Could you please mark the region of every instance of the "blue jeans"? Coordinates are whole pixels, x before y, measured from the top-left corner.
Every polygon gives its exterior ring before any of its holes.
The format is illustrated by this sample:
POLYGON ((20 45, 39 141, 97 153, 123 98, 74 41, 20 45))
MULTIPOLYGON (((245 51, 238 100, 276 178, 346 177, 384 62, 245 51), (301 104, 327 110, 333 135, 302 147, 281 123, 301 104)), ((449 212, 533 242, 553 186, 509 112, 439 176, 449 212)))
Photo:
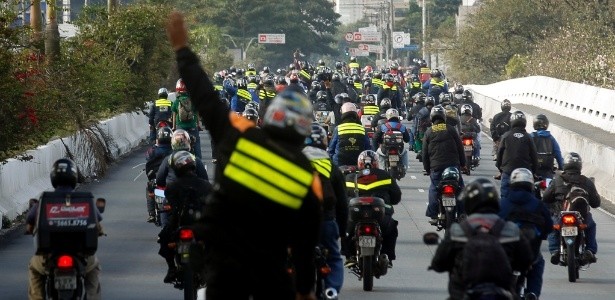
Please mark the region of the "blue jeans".
POLYGON ((334 288, 339 293, 342 287, 344 271, 343 261, 340 253, 339 236, 339 229, 335 220, 330 220, 328 221, 323 221, 322 224, 320 242, 323 246, 329 250, 327 259, 327 263, 331 269, 331 273, 325 277, 325 288, 334 288))
POLYGON ((532 293, 539 297, 541 293, 543 281, 543 276, 545 265, 545 260, 540 252, 538 258, 534 262, 531 269, 526 273, 527 281, 527 287, 526 294, 531 292, 532 293))
MULTIPOLYGON (((585 221, 588 226, 585 230, 586 246, 586 250, 590 250, 595 254, 597 253, 598 247, 596 239, 597 226, 592 216, 591 212, 589 212, 585 221)), ((551 254, 552 253, 560 250, 560 236, 559 231, 553 230, 548 236, 548 248, 551 254)), ((559 224, 560 222, 559 215, 553 217, 554 224, 559 224)))
POLYGON ((504 173, 504 171, 501 175, 501 182, 500 195, 500 199, 505 199, 507 196, 509 188, 510 178, 510 174, 504 173))
MULTIPOLYGON (((432 218, 436 218, 439 212, 438 205, 438 193, 437 188, 440 182, 443 170, 436 171, 432 170, 430 174, 431 184, 429 188, 428 201, 428 205, 426 211, 426 216, 432 218)), ((458 201, 456 207, 459 214, 464 213, 462 202, 458 201)), ((464 186, 463 177, 460 174, 459 187, 460 187, 457 196, 464 186)), ((455 167, 459 169, 459 166, 455 166, 455 167)))
MULTIPOLYGON (((481 143, 480 140, 480 133, 478 133, 474 139, 474 144, 473 155, 474 157, 479 158, 480 156, 481 143)), ((466 163, 469 165, 469 164, 467 161, 466 163)))
POLYGON ((201 148, 200 137, 199 133, 198 128, 191 128, 189 129, 185 129, 190 135, 195 137, 194 149, 192 149, 195 156, 199 158, 200 159, 202 159, 202 153, 201 148))

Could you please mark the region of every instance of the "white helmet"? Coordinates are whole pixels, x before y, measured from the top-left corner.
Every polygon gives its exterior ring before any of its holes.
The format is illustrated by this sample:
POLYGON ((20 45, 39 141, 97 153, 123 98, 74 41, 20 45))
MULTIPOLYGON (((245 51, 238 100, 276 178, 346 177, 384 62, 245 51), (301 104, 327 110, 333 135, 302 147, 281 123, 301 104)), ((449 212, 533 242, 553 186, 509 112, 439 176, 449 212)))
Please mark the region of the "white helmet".
POLYGON ((350 102, 345 102, 341 107, 341 113, 343 114, 347 112, 358 112, 356 105, 350 102))
POLYGON ((397 109, 391 108, 387 110, 385 114, 386 119, 397 118, 399 118, 399 113, 397 109))
POLYGON ((173 135, 171 139, 171 144, 172 148, 174 151, 183 150, 189 151, 191 148, 191 140, 190 136, 187 131, 186 131, 182 129, 178 129, 173 132, 173 135))

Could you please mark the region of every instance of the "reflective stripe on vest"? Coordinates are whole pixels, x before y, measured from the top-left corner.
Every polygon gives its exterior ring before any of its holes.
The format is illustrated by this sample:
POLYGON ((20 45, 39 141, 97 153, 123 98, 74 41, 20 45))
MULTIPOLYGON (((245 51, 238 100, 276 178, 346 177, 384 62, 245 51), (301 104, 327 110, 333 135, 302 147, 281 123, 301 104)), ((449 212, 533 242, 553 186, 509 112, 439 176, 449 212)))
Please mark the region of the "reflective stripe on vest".
POLYGON ((264 100, 266 98, 271 98, 271 99, 275 97, 277 93, 264 90, 260 90, 259 93, 259 99, 264 100))
POLYGON ((443 88, 445 83, 443 80, 439 81, 436 81, 433 77, 430 82, 431 85, 435 85, 440 87, 443 88))
POLYGON ((311 171, 305 170, 284 158, 257 144, 244 138, 240 138, 235 148, 224 171, 224 176, 267 199, 287 207, 294 209, 298 209, 302 206, 303 199, 307 194, 314 179, 311 171))
POLYGON ((303 70, 301 70, 300 73, 300 75, 309 80, 311 77, 311 76, 307 71, 303 70))
MULTIPOLYGON (((358 184, 357 182, 357 187, 361 190, 369 190, 386 185, 390 185, 392 183, 391 179, 384 179, 382 180, 376 181, 372 183, 368 184, 358 184)), ((355 183, 353 182, 346 182, 346 187, 351 188, 355 188, 355 183)))
POLYGON ((259 86, 255 83, 248 83, 247 88, 250 89, 255 89, 259 86))
POLYGON ((430 73, 432 71, 428 68, 421 68, 420 71, 421 75, 422 74, 430 73))
POLYGON ((252 96, 247 90, 243 89, 238 89, 237 92, 238 100, 242 101, 242 102, 246 103, 252 100, 252 96))
POLYGON ((317 159, 311 160, 312 167, 313 166, 316 170, 316 171, 327 178, 330 178, 331 168, 332 170, 332 165, 330 160, 326 158, 322 158, 324 159, 317 159))
POLYGON ((418 88, 422 86, 421 85, 419 82, 413 82, 412 85, 414 88, 418 88))
POLYGON ((379 111, 380 111, 378 106, 368 105, 363 107, 364 115, 375 115, 379 113, 379 111))
POLYGON ((353 84, 355 89, 362 89, 362 87, 363 87, 361 83, 355 83, 353 84))
POLYGON ((359 134, 363 135, 365 134, 365 130, 363 126, 359 124, 353 123, 343 123, 337 126, 338 134, 338 135, 353 134, 359 134))
POLYGON ((166 99, 159 99, 155 101, 155 106, 157 107, 164 106, 168 106, 168 107, 172 106, 172 102, 170 100, 166 99))
POLYGON ((352 62, 348 64, 349 68, 359 69, 360 65, 359 64, 355 62, 352 62))
POLYGON ((375 78, 372 79, 372 84, 377 87, 381 87, 385 84, 384 83, 381 79, 375 78))
POLYGON ((223 90, 223 86, 218 84, 214 85, 215 90, 217 91, 221 91, 223 90))

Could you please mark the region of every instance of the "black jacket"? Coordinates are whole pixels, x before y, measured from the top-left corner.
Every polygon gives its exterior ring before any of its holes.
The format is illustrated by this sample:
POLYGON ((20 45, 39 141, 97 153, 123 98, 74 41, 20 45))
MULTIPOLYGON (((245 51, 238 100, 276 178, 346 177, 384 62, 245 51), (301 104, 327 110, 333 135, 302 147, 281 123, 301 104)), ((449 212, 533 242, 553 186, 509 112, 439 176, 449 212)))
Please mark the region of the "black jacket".
POLYGON ((249 285, 264 284, 273 280, 283 289, 291 289, 285 283, 288 252, 290 247, 296 272, 296 290, 305 295, 312 289, 314 282, 313 252, 319 235, 322 186, 309 161, 301 152, 301 145, 295 141, 291 143, 275 138, 267 131, 254 127, 246 120, 230 112, 228 107, 221 102, 209 78, 199 64, 198 58, 189 48, 182 48, 176 52, 179 73, 187 88, 206 128, 209 132, 218 152, 214 191, 207 201, 203 216, 202 232, 206 238, 206 261, 209 281, 218 283, 217 288, 225 288, 241 283, 237 288, 249 289, 249 285), (286 168, 280 169, 269 165, 268 170, 277 174, 287 181, 297 177, 300 193, 292 195, 284 190, 279 181, 274 182, 262 172, 254 171, 254 167, 276 163, 285 162, 286 168), (275 157, 275 161, 263 158, 264 153, 268 157, 275 157), (291 167, 295 172, 289 173, 287 167, 291 167), (272 192, 283 196, 274 198, 272 192), (241 179, 241 173, 250 178, 241 179), (256 166, 246 166, 242 161, 256 166), (263 276, 263 269, 269 275, 263 276))
MULTIPOLYGON (((453 223, 450 229, 446 233, 444 239, 439 245, 433 258, 429 268, 437 272, 449 272, 449 280, 448 289, 451 300, 463 300, 466 288, 461 277, 463 268, 463 249, 465 245, 464 239, 468 240, 459 223, 453 223)), ((518 240, 510 242, 501 243, 509 258, 511 265, 513 271, 526 271, 532 263, 533 259, 533 255, 528 241, 520 232, 518 226, 511 222, 507 222, 501 233, 501 238, 507 238, 514 239, 518 236, 518 240)), ((481 225, 487 225, 491 227, 499 217, 494 213, 476 213, 467 217, 467 222, 474 227, 481 225)))
POLYGON ((506 123, 510 129, 510 119, 511 113, 502 111, 502 112, 497 113, 493 118, 490 124, 490 132, 493 139, 493 140, 498 141, 504 133, 505 132, 499 132, 502 130, 498 130, 498 126, 501 124, 506 123))
POLYGON ((465 100, 459 105, 468 104, 472 106, 472 115, 475 119, 480 120, 482 120, 482 108, 476 103, 472 101, 465 101, 465 100))
POLYGON ((456 129, 443 123, 433 125, 426 130, 423 141, 423 148, 422 150, 424 170, 429 171, 441 171, 448 167, 456 166, 463 167, 466 165, 465 156, 460 137, 456 129))
POLYGON ((496 166, 501 172, 509 174, 515 169, 520 168, 527 168, 534 174, 536 174, 537 168, 537 155, 534 143, 532 141, 530 135, 526 132, 524 128, 514 127, 503 135, 500 140, 497 156, 496 166))
POLYGON ((589 196, 587 200, 589 204, 592 208, 596 208, 600 206, 601 200, 594 183, 588 178, 575 170, 567 170, 560 173, 558 172, 551 183, 545 191, 543 195, 543 201, 546 203, 555 203, 563 201, 565 197, 570 191, 573 185, 581 187, 587 191, 589 196))
POLYGON ((357 176, 358 193, 360 197, 369 196, 382 198, 387 206, 386 212, 392 215, 393 211, 392 205, 400 204, 402 192, 395 179, 392 179, 389 173, 381 169, 366 169, 358 174, 350 174, 346 175, 346 185, 348 196, 351 198, 356 197, 355 186, 355 176, 357 176))

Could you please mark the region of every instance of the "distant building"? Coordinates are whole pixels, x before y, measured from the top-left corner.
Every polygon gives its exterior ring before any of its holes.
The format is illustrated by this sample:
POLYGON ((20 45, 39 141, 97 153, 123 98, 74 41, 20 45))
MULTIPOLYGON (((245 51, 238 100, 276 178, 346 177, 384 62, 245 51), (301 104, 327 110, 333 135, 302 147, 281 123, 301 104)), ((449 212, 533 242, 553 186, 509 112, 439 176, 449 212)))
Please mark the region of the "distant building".
POLYGON ((341 15, 340 20, 341 24, 347 24, 356 22, 375 13, 381 7, 388 7, 392 2, 394 9, 395 20, 400 19, 405 16, 409 8, 409 0, 334 0, 332 1, 335 5, 335 12, 341 15))
POLYGON ((483 0, 463 0, 462 4, 459 6, 458 13, 456 16, 456 30, 458 36, 461 30, 461 29, 467 25, 469 16, 476 12, 481 4, 482 4, 483 0))

